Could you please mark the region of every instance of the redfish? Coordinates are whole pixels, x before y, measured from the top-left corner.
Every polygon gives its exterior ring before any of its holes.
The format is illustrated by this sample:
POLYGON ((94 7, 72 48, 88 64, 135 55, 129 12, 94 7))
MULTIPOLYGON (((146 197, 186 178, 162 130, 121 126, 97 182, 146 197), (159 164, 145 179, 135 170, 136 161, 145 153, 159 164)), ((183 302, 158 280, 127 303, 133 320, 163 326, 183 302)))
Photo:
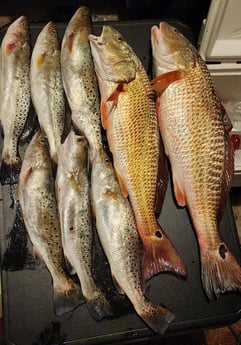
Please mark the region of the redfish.
POLYGON ((113 155, 114 167, 122 192, 125 197, 129 196, 136 220, 138 231, 144 247, 144 266, 145 276, 148 277, 161 271, 171 270, 185 276, 185 269, 182 261, 173 245, 158 223, 155 217, 155 201, 160 143, 160 139, 155 108, 154 96, 146 72, 137 56, 118 31, 111 27, 104 26, 101 36, 90 35, 89 38, 101 95, 101 113, 102 125, 106 129, 108 144, 113 155))
POLYGON ((176 201, 181 206, 187 206, 196 232, 200 250, 202 283, 207 296, 211 298, 227 291, 241 289, 241 269, 236 259, 220 235, 218 225, 225 208, 233 174, 233 147, 225 126, 222 107, 211 76, 206 65, 192 44, 175 28, 162 21, 159 27, 155 26, 151 28, 151 36, 153 56, 153 69, 155 78, 152 82, 154 89, 158 91, 157 104, 158 119, 166 153, 170 160, 176 201))

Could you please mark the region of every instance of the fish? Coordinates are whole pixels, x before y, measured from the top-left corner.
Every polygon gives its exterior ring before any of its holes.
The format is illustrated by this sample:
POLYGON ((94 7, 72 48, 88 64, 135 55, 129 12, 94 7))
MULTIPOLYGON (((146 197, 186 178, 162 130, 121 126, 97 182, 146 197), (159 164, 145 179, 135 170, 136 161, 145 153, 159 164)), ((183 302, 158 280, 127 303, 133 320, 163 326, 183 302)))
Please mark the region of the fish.
POLYGON ((169 158, 171 167, 175 198, 178 205, 182 207, 186 206, 194 227, 199 247, 201 267, 201 280, 204 291, 209 299, 215 298, 226 292, 241 289, 241 268, 232 252, 221 236, 219 230, 219 224, 227 204, 227 199, 232 180, 234 167, 234 152, 232 143, 225 127, 223 110, 211 75, 205 63, 194 46, 174 27, 165 22, 160 22, 159 27, 154 25, 151 29, 151 36, 154 78, 151 83, 157 94, 156 105, 160 130, 163 140, 166 154, 169 158))
POLYGON ((62 42, 61 51, 61 66, 63 82, 66 95, 71 112, 72 121, 76 129, 87 138, 89 146, 89 158, 91 163, 95 154, 102 146, 102 137, 100 121, 100 99, 97 80, 95 72, 88 37, 92 31, 92 27, 90 10, 86 6, 81 6, 75 13, 67 25, 62 42))
POLYGON ((48 140, 52 160, 57 164, 61 144, 64 139, 66 115, 65 98, 60 65, 60 45, 58 39, 56 28, 54 23, 49 21, 42 29, 38 35, 32 51, 30 69, 30 74, 31 96, 41 129, 48 140))
POLYGON ((37 257, 42 259, 50 273, 53 284, 53 303, 56 316, 62 315, 75 309, 83 302, 83 298, 80 286, 71 279, 67 274, 64 265, 61 237, 61 232, 60 223, 55 192, 55 182, 52 170, 52 163, 48 148, 47 142, 40 131, 37 131, 26 149, 19 178, 18 191, 18 197, 25 226, 37 257))
POLYGON ((146 278, 163 271, 172 271, 185 277, 186 273, 185 266, 180 256, 169 238, 159 224, 155 216, 157 176, 159 166, 160 138, 155 107, 154 95, 147 75, 139 59, 132 49, 117 30, 109 26, 104 26, 100 37, 90 33, 89 37, 101 98, 101 123, 106 132, 108 144, 113 157, 114 168, 124 197, 129 197, 135 216, 138 231, 144 247, 144 269, 146 278))
POLYGON ((95 157, 91 172, 91 189, 93 208, 93 214, 95 215, 96 227, 101 244, 107 257, 114 282, 118 292, 126 294, 137 313, 153 331, 162 334, 164 333, 174 318, 174 315, 166 307, 153 304, 145 297, 143 292, 145 279, 142 268, 143 262, 142 247, 140 239, 136 228, 136 224, 132 209, 128 200, 123 196, 110 159, 106 152, 102 149, 95 157))
POLYGON ((4 138, 3 143, 1 169, 0 170, 0 180, 2 184, 16 184, 18 180, 18 176, 21 168, 21 158, 18 151, 19 140, 25 126, 28 116, 30 104, 30 80, 29 76, 30 66, 30 31, 26 16, 21 16, 14 21, 8 28, 3 38, 1 45, 1 97, 0 120, 4 138))
POLYGON ((90 185, 88 173, 88 146, 86 138, 75 134, 72 129, 61 147, 60 152, 56 178, 56 189, 62 236, 62 243, 64 254, 71 267, 71 273, 77 273, 80 281, 82 292, 87 304, 88 309, 95 320, 100 321, 103 317, 113 315, 111 307, 101 290, 97 287, 92 275, 93 267, 92 259, 93 249, 93 232, 94 230, 91 211, 90 190, 90 185))

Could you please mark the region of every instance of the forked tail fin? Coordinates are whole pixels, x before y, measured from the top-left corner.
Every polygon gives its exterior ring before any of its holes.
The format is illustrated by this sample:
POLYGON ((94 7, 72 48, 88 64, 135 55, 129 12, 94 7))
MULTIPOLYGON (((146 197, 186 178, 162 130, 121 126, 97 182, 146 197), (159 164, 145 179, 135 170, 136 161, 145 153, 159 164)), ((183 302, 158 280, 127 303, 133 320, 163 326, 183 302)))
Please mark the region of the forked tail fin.
POLYGON ((144 249, 144 275, 145 279, 148 279, 154 275, 162 271, 168 271, 173 272, 184 277, 188 276, 187 275, 186 268, 180 256, 171 241, 161 228, 157 226, 156 233, 152 236, 145 236, 143 239, 142 237, 144 249))
POLYGON ((53 290, 53 298, 54 308, 56 316, 60 316, 68 312, 70 312, 77 308, 79 305, 84 303, 85 301, 83 297, 82 292, 80 286, 73 281, 69 280, 69 282, 68 286, 63 288, 61 285, 61 287, 57 286, 54 283, 53 290))
POLYGON ((213 251, 209 251, 201 250, 201 274, 202 284, 205 291, 209 299, 213 299, 223 293, 237 290, 241 291, 241 268, 237 261, 235 257, 226 244, 221 240, 217 247, 213 251))
POLYGON ((145 299, 145 303, 143 303, 143 306, 141 310, 136 310, 139 315, 153 331, 159 334, 164 334, 167 329, 168 329, 169 325, 173 320, 175 317, 173 313, 163 306, 156 305, 150 302, 145 299))
POLYGON ((20 169, 21 169, 19 164, 17 165, 9 165, 2 160, 0 170, 0 181, 2 185, 10 184, 10 185, 18 183, 19 173, 20 175, 20 169))

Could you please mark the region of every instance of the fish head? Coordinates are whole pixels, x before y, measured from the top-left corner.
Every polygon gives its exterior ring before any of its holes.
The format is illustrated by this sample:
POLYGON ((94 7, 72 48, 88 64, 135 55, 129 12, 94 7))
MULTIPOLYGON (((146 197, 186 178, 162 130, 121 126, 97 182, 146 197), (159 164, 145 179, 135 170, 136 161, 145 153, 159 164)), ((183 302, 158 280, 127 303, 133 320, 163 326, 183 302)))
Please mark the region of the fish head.
POLYGON ((71 170, 75 170, 74 167, 81 169, 86 169, 88 157, 88 146, 87 139, 83 136, 82 136, 75 134, 73 130, 71 130, 62 145, 61 152, 62 150, 61 158, 62 156, 62 161, 65 161, 66 163, 67 168, 71 170))
POLYGON ((102 32, 100 36, 90 35, 89 36, 90 43, 96 71, 97 74, 101 79, 110 81, 116 83, 128 83, 135 79, 136 73, 136 67, 135 63, 133 59, 133 51, 118 31, 112 27, 108 26, 103 26, 102 32))
POLYGON ((84 6, 80 6, 70 20, 68 24, 63 38, 62 45, 62 50, 66 49, 70 54, 74 45, 81 46, 84 44, 89 44, 88 40, 88 36, 92 33, 92 27, 91 14, 89 8, 88 8, 84 6))
POLYGON ((109 179, 113 174, 114 176, 114 171, 111 159, 105 151, 104 149, 100 149, 96 155, 95 156, 92 164, 93 168, 94 166, 93 173, 98 180, 98 184, 106 185, 107 182, 108 184, 109 179))
POLYGON ((188 39, 181 34, 177 28, 165 22, 160 22, 159 27, 154 25, 151 29, 151 39, 153 59, 153 65, 154 71, 153 71, 156 76, 161 74, 175 70, 184 71, 189 69, 195 66, 195 58, 197 53, 194 47, 188 39))
POLYGON ((17 50, 25 48, 29 48, 30 40, 30 32, 28 22, 26 17, 24 16, 20 16, 22 17, 17 18, 8 28, 3 40, 2 45, 2 49, 6 56, 11 55, 13 51, 17 51, 17 50))

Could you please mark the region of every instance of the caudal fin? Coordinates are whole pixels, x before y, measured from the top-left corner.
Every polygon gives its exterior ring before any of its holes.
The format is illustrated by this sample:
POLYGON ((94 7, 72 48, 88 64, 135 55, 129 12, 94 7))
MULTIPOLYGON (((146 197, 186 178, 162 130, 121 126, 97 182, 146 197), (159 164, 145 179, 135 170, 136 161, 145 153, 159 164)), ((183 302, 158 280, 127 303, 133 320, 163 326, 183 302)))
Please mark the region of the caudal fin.
POLYGON ((201 251, 201 276, 203 287, 209 299, 216 297, 223 293, 231 291, 237 290, 241 291, 241 268, 233 254, 224 242, 220 242, 216 249, 207 251, 201 251))
POLYGON ((0 170, 0 181, 2 185, 10 184, 10 185, 18 183, 18 181, 20 170, 20 165, 9 165, 2 160, 0 170))
POLYGON ((187 275, 186 268, 180 256, 172 243, 168 237, 159 226, 153 236, 144 237, 143 241, 144 251, 144 273, 145 279, 147 279, 158 273, 162 271, 168 271, 173 272, 184 277, 188 276, 187 275))
POLYGON ((168 327, 175 317, 173 313, 168 310, 168 309, 162 306, 156 305, 146 300, 145 299, 145 303, 143 305, 141 310, 137 309, 136 310, 139 315, 153 331, 159 334, 164 334, 168 327))
POLYGON ((97 290, 90 300, 86 298, 86 303, 91 316, 97 321, 99 321, 106 317, 108 317, 113 316, 113 312, 111 307, 109 303, 103 294, 100 290, 97 290))
POLYGON ((53 298, 54 308, 56 316, 60 316, 64 314, 72 311, 78 307, 81 304, 85 303, 80 286, 72 281, 69 281, 68 287, 63 289, 61 286, 61 288, 54 285, 53 290, 53 298))

